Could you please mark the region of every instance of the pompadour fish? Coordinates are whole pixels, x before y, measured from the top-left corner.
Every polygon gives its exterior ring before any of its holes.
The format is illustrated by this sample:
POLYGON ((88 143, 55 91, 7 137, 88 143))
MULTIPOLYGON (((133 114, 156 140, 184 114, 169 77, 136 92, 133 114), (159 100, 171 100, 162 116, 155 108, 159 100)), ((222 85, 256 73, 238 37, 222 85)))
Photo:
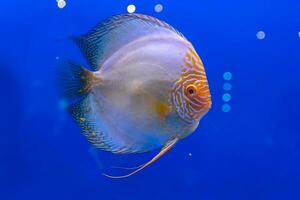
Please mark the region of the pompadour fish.
POLYGON ((72 38, 78 46, 86 59, 91 70, 71 62, 69 62, 61 68, 63 77, 60 83, 62 87, 64 98, 72 102, 68 109, 79 125, 87 139, 98 148, 107 151, 117 154, 127 154, 148 152, 161 147, 160 152, 149 161, 139 167, 129 174, 122 176, 107 176, 113 178, 123 178, 131 176, 154 162, 166 153, 179 141, 194 132, 198 125, 200 120, 209 110, 211 106, 211 97, 207 79, 203 64, 191 43, 179 32, 167 23, 150 16, 139 14, 122 14, 111 17, 98 25, 86 34, 81 36, 72 38))

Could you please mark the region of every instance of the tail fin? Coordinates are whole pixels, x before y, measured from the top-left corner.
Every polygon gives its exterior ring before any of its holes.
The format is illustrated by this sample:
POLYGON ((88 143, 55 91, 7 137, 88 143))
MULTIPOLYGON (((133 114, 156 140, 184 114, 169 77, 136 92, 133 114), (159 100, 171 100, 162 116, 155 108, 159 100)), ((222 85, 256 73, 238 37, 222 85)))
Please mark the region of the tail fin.
POLYGON ((59 75, 58 80, 57 80, 60 92, 65 99, 71 99, 80 97, 87 94, 91 91, 92 85, 95 79, 94 73, 76 64, 69 61, 67 61, 59 66, 59 75))

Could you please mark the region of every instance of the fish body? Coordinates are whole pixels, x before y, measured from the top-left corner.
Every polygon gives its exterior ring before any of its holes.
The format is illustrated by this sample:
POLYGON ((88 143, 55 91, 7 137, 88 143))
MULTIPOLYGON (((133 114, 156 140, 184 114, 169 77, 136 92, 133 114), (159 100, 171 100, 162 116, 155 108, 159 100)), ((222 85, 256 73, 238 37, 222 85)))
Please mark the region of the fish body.
MULTIPOLYGON (((153 17, 140 14, 125 14, 112 17, 99 25, 85 35, 74 38, 93 71, 88 70, 75 64, 70 64, 65 68, 63 85, 66 98, 81 97, 69 110, 81 127, 88 140, 101 149, 120 154, 131 153, 140 153, 149 151, 162 147, 161 152, 165 152, 178 141, 192 133, 197 127, 201 118, 206 114, 211 106, 210 94, 205 72, 203 65, 192 44, 180 33, 168 24, 153 17)), ((138 171, 155 161, 162 154, 143 166, 138 171)))

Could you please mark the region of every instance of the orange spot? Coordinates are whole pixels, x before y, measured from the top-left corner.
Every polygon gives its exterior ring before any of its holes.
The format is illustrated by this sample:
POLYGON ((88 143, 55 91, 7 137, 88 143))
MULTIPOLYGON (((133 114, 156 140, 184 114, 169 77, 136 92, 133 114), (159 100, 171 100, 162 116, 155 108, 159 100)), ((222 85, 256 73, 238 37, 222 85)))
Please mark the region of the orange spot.
POLYGON ((155 110, 159 117, 164 118, 166 118, 169 113, 171 112, 171 108, 168 103, 166 103, 162 101, 157 101, 154 106, 155 110))

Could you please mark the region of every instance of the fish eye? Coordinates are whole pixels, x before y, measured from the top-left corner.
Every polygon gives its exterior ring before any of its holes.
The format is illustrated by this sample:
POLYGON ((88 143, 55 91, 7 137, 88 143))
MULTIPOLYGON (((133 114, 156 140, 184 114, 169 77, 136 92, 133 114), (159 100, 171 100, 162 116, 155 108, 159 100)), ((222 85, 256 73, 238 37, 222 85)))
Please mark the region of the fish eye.
POLYGON ((186 91, 188 96, 192 96, 196 95, 197 89, 195 85, 189 85, 188 87, 187 85, 186 91))

